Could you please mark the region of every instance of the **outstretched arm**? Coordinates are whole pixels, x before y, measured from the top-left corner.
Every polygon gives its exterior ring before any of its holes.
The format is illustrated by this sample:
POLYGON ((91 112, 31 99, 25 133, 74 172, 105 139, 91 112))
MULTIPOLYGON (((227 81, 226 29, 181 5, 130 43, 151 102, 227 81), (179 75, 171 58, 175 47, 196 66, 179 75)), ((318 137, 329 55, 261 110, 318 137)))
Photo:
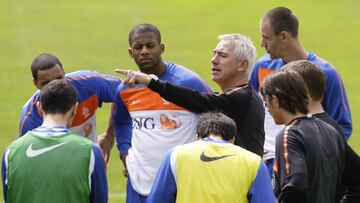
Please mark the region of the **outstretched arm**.
MULTIPOLYGON (((246 106, 247 108, 249 100, 250 93, 249 95, 250 88, 244 88, 244 91, 237 91, 237 88, 223 94, 217 94, 200 92, 194 89, 178 86, 165 81, 153 79, 154 78, 150 75, 135 71, 117 69, 116 72, 125 75, 124 83, 130 86, 141 84, 147 85, 152 91, 159 93, 161 97, 162 97, 168 101, 194 112, 200 113, 210 111, 219 111, 223 112, 229 116, 233 117, 239 112, 247 112, 246 106), (240 107, 234 113, 234 106, 240 107)), ((245 113, 242 115, 245 116, 245 113)))

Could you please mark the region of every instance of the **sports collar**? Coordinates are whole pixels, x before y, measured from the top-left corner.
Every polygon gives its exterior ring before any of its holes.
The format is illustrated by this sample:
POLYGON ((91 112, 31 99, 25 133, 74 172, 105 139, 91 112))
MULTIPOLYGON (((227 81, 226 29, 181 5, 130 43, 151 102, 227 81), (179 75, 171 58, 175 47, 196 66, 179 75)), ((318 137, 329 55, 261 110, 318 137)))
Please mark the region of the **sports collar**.
POLYGON ((203 141, 206 141, 218 143, 227 143, 231 144, 231 142, 230 141, 222 140, 215 139, 208 137, 202 138, 203 141))
POLYGON ((33 134, 41 136, 60 136, 67 133, 72 132, 67 127, 63 126, 41 126, 31 131, 33 134))

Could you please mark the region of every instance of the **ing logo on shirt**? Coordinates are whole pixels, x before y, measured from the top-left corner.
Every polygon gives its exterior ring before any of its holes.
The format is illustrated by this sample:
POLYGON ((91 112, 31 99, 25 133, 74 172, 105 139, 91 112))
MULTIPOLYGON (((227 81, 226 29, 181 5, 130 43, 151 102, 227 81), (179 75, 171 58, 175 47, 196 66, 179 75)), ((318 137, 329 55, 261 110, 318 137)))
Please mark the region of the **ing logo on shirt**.
POLYGON ((159 123, 160 125, 160 129, 164 129, 168 130, 175 129, 179 128, 181 126, 181 122, 179 119, 172 115, 165 114, 161 114, 159 117, 159 122, 157 121, 152 117, 137 117, 132 119, 132 127, 133 129, 142 130, 151 130, 155 129, 156 123, 159 123))
POLYGON ((143 118, 145 117, 140 117, 136 118, 133 118, 132 128, 135 129, 141 130, 144 129, 151 130, 155 128, 155 121, 153 117, 143 118))
POLYGON ((180 127, 181 125, 181 123, 179 119, 178 119, 174 116, 167 115, 165 114, 161 114, 160 117, 160 124, 162 129, 175 129, 180 127))

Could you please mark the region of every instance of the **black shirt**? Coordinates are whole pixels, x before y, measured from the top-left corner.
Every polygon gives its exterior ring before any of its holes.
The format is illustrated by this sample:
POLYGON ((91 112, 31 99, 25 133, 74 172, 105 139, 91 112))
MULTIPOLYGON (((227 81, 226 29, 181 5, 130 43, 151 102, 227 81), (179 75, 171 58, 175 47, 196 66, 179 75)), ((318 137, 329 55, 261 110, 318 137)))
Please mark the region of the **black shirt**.
POLYGON ((218 111, 223 113, 233 119, 237 126, 237 134, 235 138, 235 144, 261 156, 263 155, 263 148, 265 136, 264 129, 264 124, 265 112, 261 98, 253 88, 246 84, 231 90, 223 94, 201 93, 195 90, 183 87, 173 85, 170 83, 164 81, 152 79, 148 87, 152 90, 159 93, 165 99, 177 105, 197 113, 200 113, 212 111, 218 111))
MULTIPOLYGON (((341 198, 341 203, 359 203, 360 201, 360 158, 352 148, 346 143, 345 146, 345 165, 344 169, 343 178, 344 193, 341 198)), ((327 123, 333 127, 340 133, 343 135, 342 129, 341 128, 337 122, 325 112, 322 113, 314 114, 314 116, 322 120, 327 123)))
POLYGON ((344 171, 345 141, 344 136, 342 135, 323 121, 314 117, 301 117, 295 119, 288 125, 284 129, 280 131, 276 139, 276 160, 277 170, 275 166, 275 193, 280 202, 289 202, 293 203, 300 202, 329 203, 335 202, 340 197, 342 176, 344 171))

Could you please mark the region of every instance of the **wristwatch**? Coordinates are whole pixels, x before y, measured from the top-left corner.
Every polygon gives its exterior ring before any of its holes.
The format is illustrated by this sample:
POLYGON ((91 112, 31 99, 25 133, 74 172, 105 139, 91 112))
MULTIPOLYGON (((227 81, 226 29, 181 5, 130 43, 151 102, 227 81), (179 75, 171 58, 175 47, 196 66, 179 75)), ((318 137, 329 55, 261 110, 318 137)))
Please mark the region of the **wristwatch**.
POLYGON ((149 74, 149 75, 151 78, 152 79, 155 81, 159 80, 158 79, 158 76, 154 74, 149 74))

